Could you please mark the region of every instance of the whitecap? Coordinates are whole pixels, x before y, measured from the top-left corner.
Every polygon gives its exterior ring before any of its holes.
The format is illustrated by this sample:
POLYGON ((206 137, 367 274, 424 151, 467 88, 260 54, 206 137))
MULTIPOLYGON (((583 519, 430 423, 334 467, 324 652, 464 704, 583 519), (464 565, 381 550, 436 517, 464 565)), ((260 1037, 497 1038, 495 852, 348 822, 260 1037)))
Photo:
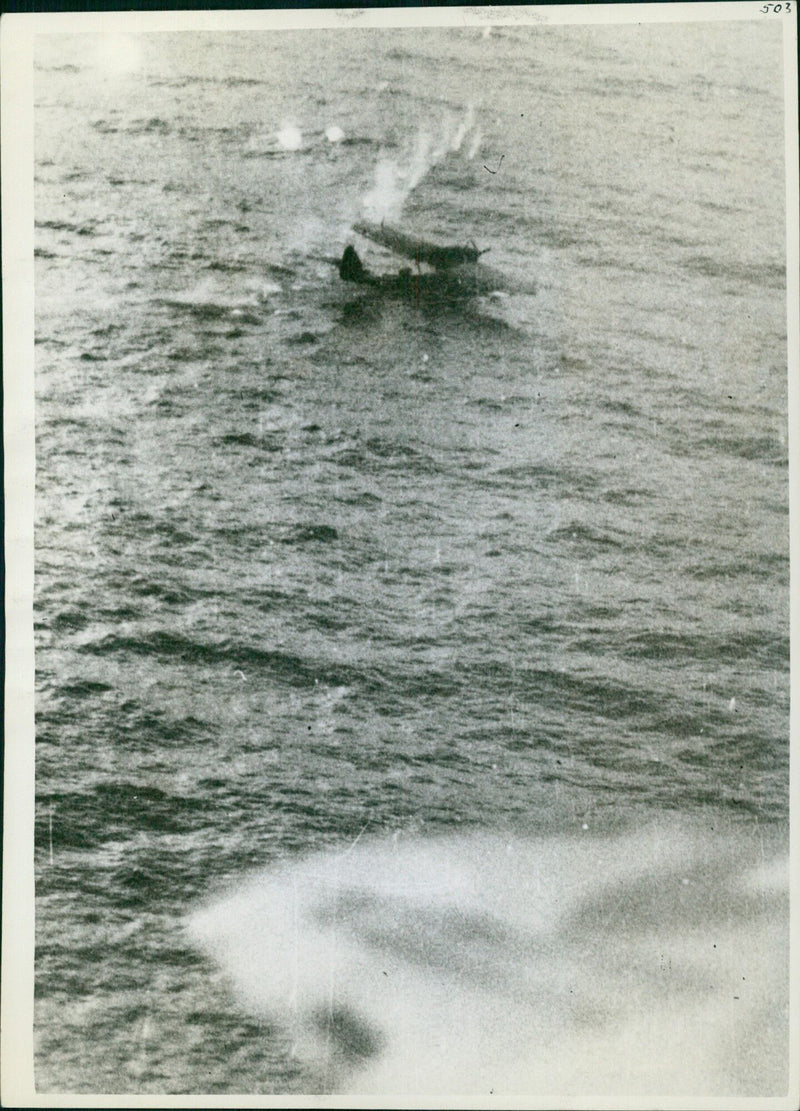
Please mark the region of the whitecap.
POLYGON ((279 146, 283 149, 289 151, 297 151, 302 145, 302 133, 296 126, 289 124, 284 124, 278 132, 276 136, 279 146))

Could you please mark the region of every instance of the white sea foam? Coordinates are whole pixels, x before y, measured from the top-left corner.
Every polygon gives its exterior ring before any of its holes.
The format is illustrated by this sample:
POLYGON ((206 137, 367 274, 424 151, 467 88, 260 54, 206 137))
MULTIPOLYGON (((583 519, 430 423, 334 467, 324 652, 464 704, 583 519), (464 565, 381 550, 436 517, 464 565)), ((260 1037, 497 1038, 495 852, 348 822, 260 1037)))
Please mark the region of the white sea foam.
POLYGON ((189 924, 191 937, 225 969, 242 1001, 255 1013, 283 1020, 293 1032, 296 1052, 334 1090, 379 1094, 537 1094, 570 1097, 630 1095, 769 1095, 785 1091, 787 1058, 786 1003, 787 984, 786 865, 755 833, 741 828, 721 833, 717 822, 711 830, 664 825, 614 838, 588 834, 530 839, 475 834, 421 840, 360 841, 348 850, 320 854, 250 880, 217 903, 195 913, 189 924))
POLYGON ((295 151, 300 149, 302 145, 303 139, 301 131, 294 125, 286 123, 281 128, 276 134, 277 142, 282 149, 289 151, 295 151))

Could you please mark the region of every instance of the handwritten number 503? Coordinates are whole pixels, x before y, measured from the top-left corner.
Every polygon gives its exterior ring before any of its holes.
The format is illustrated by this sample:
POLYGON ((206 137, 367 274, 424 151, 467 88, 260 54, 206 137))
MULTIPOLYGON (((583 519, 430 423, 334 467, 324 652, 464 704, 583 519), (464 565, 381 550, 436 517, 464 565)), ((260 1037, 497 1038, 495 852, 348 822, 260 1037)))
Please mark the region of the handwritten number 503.
POLYGON ((766 3, 758 10, 763 14, 779 14, 782 10, 790 14, 792 10, 791 5, 791 0, 786 0, 786 3, 766 3))

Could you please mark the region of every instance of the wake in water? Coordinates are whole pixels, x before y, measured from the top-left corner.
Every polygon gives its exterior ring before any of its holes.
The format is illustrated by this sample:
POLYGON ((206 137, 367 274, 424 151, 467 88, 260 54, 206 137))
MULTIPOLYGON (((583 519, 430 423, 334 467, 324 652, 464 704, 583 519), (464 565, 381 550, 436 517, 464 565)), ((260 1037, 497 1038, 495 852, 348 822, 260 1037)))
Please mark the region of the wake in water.
POLYGON ((481 131, 476 127, 474 109, 470 106, 462 119, 445 119, 438 136, 428 128, 421 128, 412 144, 394 156, 382 155, 376 166, 374 186, 363 199, 363 215, 367 220, 393 222, 400 219, 405 202, 413 191, 437 165, 449 156, 458 154, 470 162, 477 154, 481 141, 481 131))
POLYGON ((480 833, 428 839, 361 842, 341 852, 326 852, 255 877, 189 919, 190 938, 225 969, 243 1003, 256 1014, 282 1021, 293 1035, 295 1051, 325 1090, 375 1094, 568 1096, 785 1096, 788 1082, 788 868, 782 844, 755 826, 724 829, 715 817, 706 826, 666 823, 620 836, 571 835, 524 839, 480 833))

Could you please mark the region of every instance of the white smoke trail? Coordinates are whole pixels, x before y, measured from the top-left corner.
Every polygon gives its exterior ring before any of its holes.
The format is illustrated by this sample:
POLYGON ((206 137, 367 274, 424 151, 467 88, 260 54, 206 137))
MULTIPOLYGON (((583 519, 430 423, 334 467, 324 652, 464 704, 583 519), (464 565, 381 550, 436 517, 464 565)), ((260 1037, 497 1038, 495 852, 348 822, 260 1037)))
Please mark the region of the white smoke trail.
POLYGON ((465 140, 469 138, 467 158, 472 159, 479 149, 481 138, 480 131, 475 131, 475 108, 470 105, 462 119, 455 121, 451 118, 444 120, 440 136, 436 141, 427 129, 421 129, 416 136, 412 147, 396 156, 382 156, 376 165, 374 186, 363 199, 363 216, 374 221, 395 221, 399 219, 405 202, 413 191, 435 166, 449 155, 461 152, 465 140))
POLYGON ((474 108, 470 104, 465 118, 459 126, 451 145, 450 149, 454 152, 459 151, 465 137, 468 132, 474 125, 474 108))
POLYGON ((480 129, 477 129, 470 141, 470 144, 467 153, 467 160, 472 161, 480 148, 482 140, 482 133, 480 129))

